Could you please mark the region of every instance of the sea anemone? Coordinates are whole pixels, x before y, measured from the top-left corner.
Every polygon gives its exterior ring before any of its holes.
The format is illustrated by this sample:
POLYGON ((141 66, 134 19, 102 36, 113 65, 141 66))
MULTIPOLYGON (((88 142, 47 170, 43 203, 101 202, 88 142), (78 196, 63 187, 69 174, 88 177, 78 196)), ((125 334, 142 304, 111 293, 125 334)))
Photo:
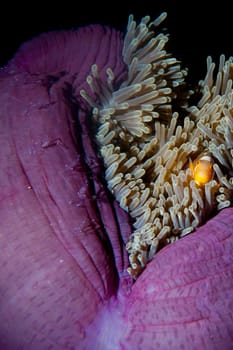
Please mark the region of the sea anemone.
POLYGON ((110 67, 106 70, 107 78, 107 86, 99 76, 97 64, 92 66, 92 74, 86 78, 95 99, 82 89, 81 95, 92 107, 93 122, 96 129, 96 140, 106 169, 105 176, 108 188, 124 210, 128 212, 133 222, 134 230, 126 246, 129 256, 130 266, 127 270, 135 279, 159 249, 175 241, 191 232, 217 210, 230 206, 233 192, 233 92, 232 87, 233 61, 221 56, 217 74, 213 74, 215 66, 210 57, 207 60, 207 73, 205 79, 199 82, 198 87, 194 89, 194 100, 200 99, 194 106, 190 105, 190 97, 193 93, 185 82, 187 70, 182 68, 180 62, 166 51, 165 47, 169 36, 164 33, 157 33, 158 27, 165 18, 167 13, 163 13, 152 23, 149 16, 144 17, 138 25, 130 15, 122 53, 128 72, 126 79, 118 85, 114 84, 114 75, 110 67))

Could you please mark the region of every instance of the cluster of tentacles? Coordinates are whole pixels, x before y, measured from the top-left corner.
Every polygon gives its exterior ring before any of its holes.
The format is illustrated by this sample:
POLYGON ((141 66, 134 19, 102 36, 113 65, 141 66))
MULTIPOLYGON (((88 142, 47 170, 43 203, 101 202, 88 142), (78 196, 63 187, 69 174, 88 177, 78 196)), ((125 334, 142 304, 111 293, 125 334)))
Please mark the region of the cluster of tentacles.
POLYGON ((136 278, 160 248, 191 232, 205 220, 214 211, 230 206, 233 193, 233 90, 232 86, 233 68, 233 61, 221 56, 217 74, 214 74, 215 65, 209 57, 207 61, 207 74, 204 80, 200 81, 196 90, 202 96, 196 106, 189 106, 189 98, 192 93, 185 85, 187 70, 181 68, 181 64, 165 50, 169 35, 162 33, 157 34, 158 27, 167 15, 164 13, 151 23, 149 16, 143 18, 138 25, 130 15, 122 53, 128 71, 127 78, 120 86, 114 87, 114 75, 110 67, 106 72, 107 84, 99 77, 97 65, 92 66, 92 74, 86 79, 95 97, 89 97, 86 91, 81 91, 81 95, 91 104, 93 121, 97 126, 96 137, 106 170, 105 174, 108 187, 123 209, 128 212, 133 221, 134 230, 126 247, 129 254, 129 273, 136 278), (197 174, 206 170, 208 174, 197 174))

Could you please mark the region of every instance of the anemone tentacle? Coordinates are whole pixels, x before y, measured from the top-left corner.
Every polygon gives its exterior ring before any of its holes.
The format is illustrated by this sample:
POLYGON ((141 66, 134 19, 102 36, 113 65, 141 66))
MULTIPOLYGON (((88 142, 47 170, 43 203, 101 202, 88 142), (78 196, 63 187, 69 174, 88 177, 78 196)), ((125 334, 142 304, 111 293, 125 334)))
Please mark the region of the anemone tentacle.
POLYGON ((122 55, 129 72, 124 82, 114 89, 112 82, 114 78, 110 67, 107 71, 108 84, 104 85, 99 76, 97 65, 92 66, 92 75, 87 77, 87 81, 95 95, 95 99, 90 97, 82 89, 81 94, 93 108, 92 112, 93 118, 97 125, 96 138, 106 169, 105 175, 108 187, 118 201, 121 207, 129 213, 133 220, 134 230, 126 246, 129 256, 129 273, 136 278, 152 258, 158 249, 193 231, 198 225, 202 224, 212 212, 231 205, 233 194, 233 91, 232 87, 233 65, 232 57, 228 61, 221 55, 216 80, 214 74, 215 65, 209 57, 207 61, 207 73, 205 79, 199 82, 198 92, 202 95, 196 106, 189 106, 189 98, 192 93, 185 84, 187 69, 183 69, 179 61, 165 50, 169 35, 162 33, 157 34, 157 28, 166 17, 166 13, 162 13, 155 21, 151 22, 148 16, 143 18, 138 25, 130 15, 124 42, 122 55), (210 157, 213 176, 207 176, 203 183, 197 182, 189 164, 196 164, 204 156, 210 157), (184 114, 180 115, 176 109, 177 104, 184 114))

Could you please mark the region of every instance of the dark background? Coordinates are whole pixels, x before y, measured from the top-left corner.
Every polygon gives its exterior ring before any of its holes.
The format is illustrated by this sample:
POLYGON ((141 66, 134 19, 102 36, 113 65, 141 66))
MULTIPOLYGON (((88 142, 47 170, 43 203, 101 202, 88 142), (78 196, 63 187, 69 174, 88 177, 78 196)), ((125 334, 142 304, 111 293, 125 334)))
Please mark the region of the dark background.
POLYGON ((169 47, 175 57, 181 60, 185 66, 189 68, 190 76, 196 81, 202 78, 206 70, 206 59, 207 55, 211 55, 217 61, 222 52, 228 57, 233 54, 233 14, 230 1, 189 1, 152 1, 145 0, 139 1, 108 1, 105 5, 103 1, 93 1, 83 0, 81 1, 65 1, 58 3, 58 1, 53 4, 49 0, 46 4, 31 2, 27 4, 20 2, 16 5, 10 2, 1 6, 0 35, 0 66, 4 66, 17 50, 21 43, 34 37, 43 32, 47 32, 53 30, 73 29, 85 25, 93 23, 98 23, 112 26, 120 30, 125 31, 129 14, 133 13, 137 20, 146 15, 150 15, 152 19, 156 18, 162 11, 168 11, 168 17, 164 23, 170 34, 170 38, 169 47))

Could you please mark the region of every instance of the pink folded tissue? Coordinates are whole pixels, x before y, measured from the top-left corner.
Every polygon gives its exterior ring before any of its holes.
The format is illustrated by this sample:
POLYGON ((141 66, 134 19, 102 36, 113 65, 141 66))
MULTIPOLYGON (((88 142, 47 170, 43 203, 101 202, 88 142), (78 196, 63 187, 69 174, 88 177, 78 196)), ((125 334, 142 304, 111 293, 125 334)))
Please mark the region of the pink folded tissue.
POLYGON ((130 16, 125 33, 100 25, 91 25, 73 30, 48 32, 24 43, 0 73, 0 215, 1 219, 0 240, 0 350, 203 350, 233 350, 233 184, 233 61, 222 55, 216 65, 211 58, 207 57, 207 74, 191 88, 186 83, 188 71, 165 47, 169 37, 162 29, 166 13, 153 20, 147 16, 138 21, 130 16))

